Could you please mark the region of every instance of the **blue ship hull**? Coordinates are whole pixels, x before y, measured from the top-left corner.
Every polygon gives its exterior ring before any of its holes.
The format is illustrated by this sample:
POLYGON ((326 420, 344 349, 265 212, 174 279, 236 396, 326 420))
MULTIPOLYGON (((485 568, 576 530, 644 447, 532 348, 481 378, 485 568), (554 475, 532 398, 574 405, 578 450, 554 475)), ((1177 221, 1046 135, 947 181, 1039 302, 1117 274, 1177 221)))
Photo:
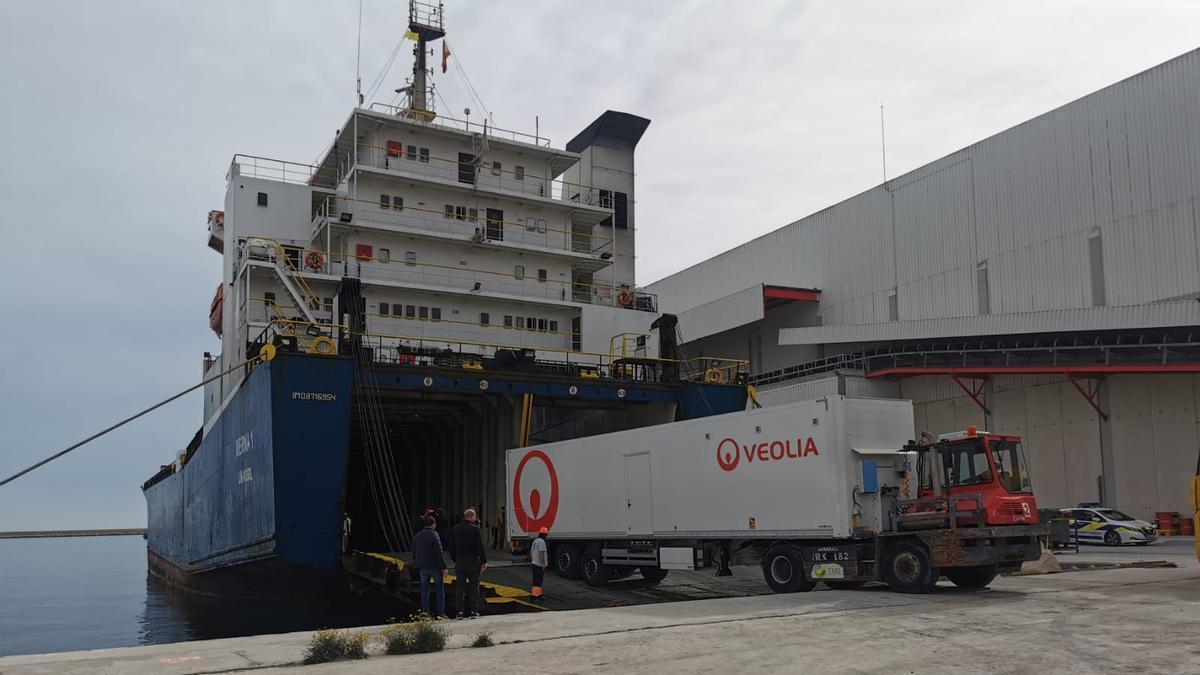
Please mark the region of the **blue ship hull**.
POLYGON ((331 574, 337 570, 342 516, 341 501, 347 461, 353 374, 351 361, 345 359, 281 353, 274 361, 256 367, 219 416, 214 426, 178 471, 163 470, 144 486, 148 515, 147 543, 154 570, 175 580, 258 561, 269 576, 275 576, 282 565, 331 574))
MULTIPOLYGON (((148 551, 152 571, 177 584, 197 590, 240 595, 271 591, 273 585, 289 593, 300 587, 310 591, 339 578, 343 515, 356 510, 347 504, 347 483, 364 484, 361 476, 347 480, 352 461, 354 369, 351 359, 281 352, 272 361, 259 364, 242 383, 202 440, 193 442, 182 465, 165 467, 143 486, 148 512, 148 551)), ((412 396, 425 396, 432 392, 470 397, 533 394, 545 399, 581 399, 609 403, 676 403, 678 416, 686 420, 745 408, 745 387, 691 383, 599 382, 499 370, 471 373, 460 370, 408 368, 381 369, 370 385, 412 396)))

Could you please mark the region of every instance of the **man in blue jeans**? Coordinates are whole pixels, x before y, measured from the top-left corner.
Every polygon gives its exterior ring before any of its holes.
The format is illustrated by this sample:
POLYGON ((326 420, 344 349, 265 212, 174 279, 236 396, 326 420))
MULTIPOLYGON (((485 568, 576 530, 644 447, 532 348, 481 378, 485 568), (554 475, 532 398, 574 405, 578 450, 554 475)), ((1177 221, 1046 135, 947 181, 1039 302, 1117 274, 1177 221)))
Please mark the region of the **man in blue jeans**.
POLYGON ((441 540, 436 531, 436 520, 427 514, 423 519, 424 528, 415 535, 413 542, 414 562, 419 572, 421 585, 421 606, 424 613, 430 616, 429 586, 431 579, 436 587, 437 597, 437 618, 448 618, 445 611, 445 591, 443 582, 446 566, 442 553, 441 540))

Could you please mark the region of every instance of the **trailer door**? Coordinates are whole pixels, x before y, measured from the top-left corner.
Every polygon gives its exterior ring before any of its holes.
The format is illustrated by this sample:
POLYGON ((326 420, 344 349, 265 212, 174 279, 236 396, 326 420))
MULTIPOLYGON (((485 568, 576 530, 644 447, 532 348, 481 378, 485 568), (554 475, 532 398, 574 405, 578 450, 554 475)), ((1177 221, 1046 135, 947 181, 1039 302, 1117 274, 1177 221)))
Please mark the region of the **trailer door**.
POLYGON ((652 534, 650 456, 648 452, 625 455, 626 526, 628 534, 652 534))

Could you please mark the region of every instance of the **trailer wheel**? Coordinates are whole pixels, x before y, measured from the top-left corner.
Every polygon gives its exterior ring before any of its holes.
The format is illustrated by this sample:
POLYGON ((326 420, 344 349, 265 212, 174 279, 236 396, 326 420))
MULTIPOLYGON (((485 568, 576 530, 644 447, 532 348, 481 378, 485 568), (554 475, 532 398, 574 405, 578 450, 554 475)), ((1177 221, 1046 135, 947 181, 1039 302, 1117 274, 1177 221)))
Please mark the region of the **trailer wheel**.
POLYGON ((894 545, 887 555, 884 572, 884 578, 893 591, 905 593, 927 593, 933 590, 939 577, 939 572, 932 565, 928 551, 923 545, 910 541, 903 541, 894 545))
POLYGON ((662 569, 656 566, 642 566, 639 569, 644 579, 649 582, 656 584, 658 583, 667 576, 668 570, 662 569))
POLYGON ((555 571, 560 576, 567 579, 579 579, 581 572, 581 564, 582 550, 580 546, 575 544, 560 544, 555 549, 553 558, 555 571))
POLYGON ((843 580, 839 581, 833 580, 828 580, 823 582, 828 587, 835 590, 857 590, 862 588, 866 582, 854 580, 849 581, 843 580))
POLYGON ((601 548, 590 548, 582 554, 581 564, 582 577, 586 583, 592 586, 599 587, 606 585, 610 578, 611 568, 603 562, 601 548))
POLYGON ((942 573, 953 583, 960 588, 982 588, 991 583, 999 572, 996 564, 972 567, 946 568, 942 573))
POLYGON ((802 559, 798 550, 787 544, 776 544, 769 549, 763 558, 762 565, 764 577, 772 591, 778 593, 791 593, 811 590, 815 584, 806 578, 802 559))

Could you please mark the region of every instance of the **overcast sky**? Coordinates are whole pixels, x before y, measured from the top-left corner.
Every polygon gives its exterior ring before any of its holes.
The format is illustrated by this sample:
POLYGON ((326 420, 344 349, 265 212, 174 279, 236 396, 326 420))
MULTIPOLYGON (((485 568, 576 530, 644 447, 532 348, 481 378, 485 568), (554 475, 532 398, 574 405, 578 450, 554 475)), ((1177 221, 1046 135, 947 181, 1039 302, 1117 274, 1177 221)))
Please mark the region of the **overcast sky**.
MULTIPOLYGON (((1197 47, 1200 3, 1127 1, 945 2, 677 2, 638 0, 447 0, 448 42, 498 126, 531 132, 537 115, 542 133, 560 146, 606 108, 631 112, 653 120, 638 149, 638 282, 645 284, 880 183, 879 104, 886 105, 888 175, 896 175, 1197 47)), ((200 379, 202 352, 220 347, 207 325, 208 304, 219 279, 219 255, 205 247, 205 214, 223 203, 225 171, 234 152, 309 162, 326 146, 354 103, 356 0, 318 2, 231 0, 193 1, 0 1, 0 62, 3 66, 0 185, 4 242, 0 258, 8 285, 0 347, 0 477, 10 473, 200 379)), ((142 526, 146 520, 139 485, 188 441, 201 422, 201 399, 194 394, 0 489, 0 529, 142 526)), ((362 47, 364 88, 378 75, 405 28, 406 1, 365 0, 362 47)), ((453 67, 436 82, 450 109, 479 111, 453 67)), ((401 87, 411 59, 406 47, 380 90, 401 87)))

